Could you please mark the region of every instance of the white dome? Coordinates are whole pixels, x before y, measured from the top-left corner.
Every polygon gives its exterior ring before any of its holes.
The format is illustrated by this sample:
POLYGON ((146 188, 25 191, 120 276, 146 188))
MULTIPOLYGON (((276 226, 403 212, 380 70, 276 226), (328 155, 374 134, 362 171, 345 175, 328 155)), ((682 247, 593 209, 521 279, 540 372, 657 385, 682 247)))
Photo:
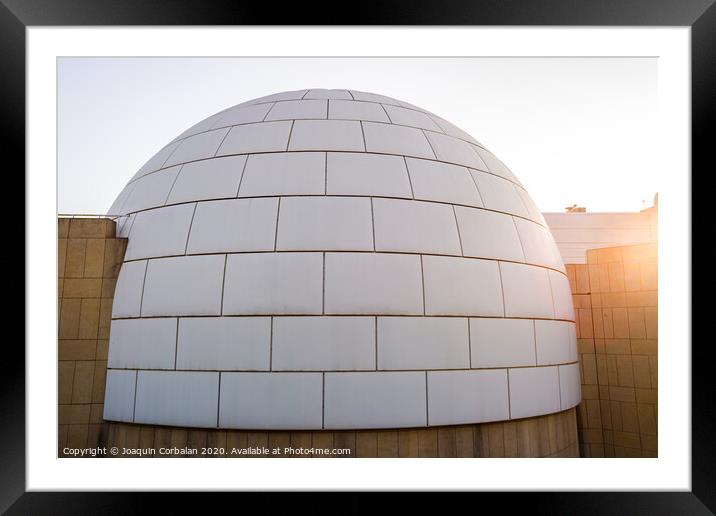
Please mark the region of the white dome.
POLYGON ((109 210, 118 216, 118 233, 130 239, 114 296, 106 388, 105 419, 182 426, 258 429, 338 429, 419 427, 515 419, 561 411, 577 405, 581 398, 573 309, 569 284, 556 246, 537 207, 509 169, 471 136, 434 114, 393 98, 350 90, 302 90, 271 95, 232 107, 201 121, 164 147, 135 174, 109 210))

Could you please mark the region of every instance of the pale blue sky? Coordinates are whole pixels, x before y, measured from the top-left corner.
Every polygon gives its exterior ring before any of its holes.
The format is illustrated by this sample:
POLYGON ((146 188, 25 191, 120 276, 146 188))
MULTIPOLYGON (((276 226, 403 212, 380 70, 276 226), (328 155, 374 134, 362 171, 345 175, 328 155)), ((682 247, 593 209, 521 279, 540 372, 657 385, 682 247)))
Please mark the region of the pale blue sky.
POLYGON ((519 177, 542 211, 559 211, 576 202, 591 211, 636 211, 649 204, 659 185, 654 165, 658 151, 654 132, 657 116, 657 60, 652 58, 62 58, 58 60, 58 212, 103 214, 132 175, 159 149, 191 125, 224 108, 270 93, 307 88, 348 88, 383 94, 418 105, 455 123, 493 151, 519 177))

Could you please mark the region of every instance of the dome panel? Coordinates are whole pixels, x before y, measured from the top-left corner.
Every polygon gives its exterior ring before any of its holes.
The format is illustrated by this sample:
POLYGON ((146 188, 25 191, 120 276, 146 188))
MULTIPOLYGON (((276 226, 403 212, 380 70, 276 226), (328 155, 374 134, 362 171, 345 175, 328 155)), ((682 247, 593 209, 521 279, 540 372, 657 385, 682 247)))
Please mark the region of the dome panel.
POLYGON ((322 394, 323 379, 320 373, 283 372, 265 373, 251 373, 231 372, 222 374, 218 427, 225 428, 261 429, 268 427, 275 429, 313 429, 322 427, 322 394))
POLYGON ((294 122, 288 147, 288 151, 325 151, 329 150, 353 152, 360 152, 365 151, 365 146, 361 122, 346 120, 299 120, 294 122))
POLYGON ((472 368, 498 368, 532 366, 536 365, 535 343, 534 332, 535 334, 534 320, 526 319, 500 318, 472 318, 470 322, 472 368))
POLYGON ((388 251, 456 255, 461 254, 461 245, 453 208, 446 204, 394 199, 373 199, 373 221, 375 244, 375 251, 388 251))
POLYGON ((270 152, 281 152, 287 149, 293 123, 292 121, 275 121, 271 122, 262 122, 253 124, 237 125, 232 127, 216 152, 216 156, 270 152))
POLYGON ((315 119, 323 119, 327 118, 328 106, 327 100, 314 99, 312 100, 293 100, 275 103, 263 119, 267 121, 284 120, 315 119))
POLYGON ((373 317, 327 316, 316 317, 306 316, 273 317, 272 371, 309 371, 318 369, 337 371, 374 370, 376 362, 375 345, 375 321, 373 317))
POLYGON ((352 100, 353 98, 348 90, 316 89, 312 89, 302 98, 307 99, 333 99, 337 100, 344 99, 342 100, 348 99, 352 100))
POLYGON ((181 169, 167 198, 167 204, 185 203, 200 200, 209 200, 236 197, 241 179, 247 159, 247 155, 240 155, 197 161, 185 164, 181 169))
POLYGON ((510 370, 510 410, 512 418, 522 418, 557 412, 561 410, 559 366, 542 367, 518 368, 510 370))
POLYGON ((385 110, 392 124, 402 125, 425 129, 433 131, 442 132, 441 128, 426 114, 420 111, 419 111, 389 105, 385 106, 385 110))
POLYGON ((386 123, 391 123, 384 107, 380 104, 348 100, 342 101, 337 100, 329 102, 329 119, 338 119, 353 120, 372 121, 386 123))
POLYGON ((499 259, 508 261, 525 262, 525 257, 523 247, 515 225, 515 219, 507 214, 492 211, 461 206, 454 207, 458 226, 463 255, 467 257, 499 259))
POLYGON ((481 194, 478 189, 467 168, 453 164, 430 160, 406 158, 411 183, 415 199, 425 200, 479 207, 484 206, 481 194))
POLYGON ((156 208, 164 206, 181 167, 179 166, 174 166, 154 172, 140 178, 129 186, 131 186, 131 191, 127 196, 125 201, 119 209, 120 214, 128 214, 137 212, 143 210, 156 208))
POLYGON ((184 139, 164 163, 164 167, 180 164, 192 161, 214 157, 219 147, 224 140, 229 130, 228 128, 222 128, 200 133, 184 139))
POLYGON ((469 329, 465 319, 457 317, 379 317, 377 321, 378 332, 381 336, 381 345, 378 351, 377 364, 378 369, 394 370, 429 369, 470 369, 469 329), (441 342, 438 347, 435 342, 441 342))
POLYGON ((435 159, 434 153, 423 131, 418 128, 373 122, 363 122, 362 126, 365 140, 365 151, 370 152, 435 159))
POLYGON ((256 371, 268 371, 271 366, 271 332, 272 322, 270 317, 193 317, 179 319, 176 347, 176 370, 206 370, 229 371, 245 370, 256 371))
POLYGON ((185 235, 186 254, 273 251, 275 243, 278 198, 250 198, 248 199, 227 199, 197 203, 191 223, 191 234, 185 235))
POLYGON ((476 420, 484 422, 505 420, 510 418, 508 379, 505 369, 500 370, 481 370, 449 372, 443 371, 431 371, 427 373, 429 387, 428 402, 429 425, 445 425, 470 423, 476 420), (474 393, 488 393, 489 391, 489 396, 476 397, 474 393))
POLYGON ((224 112, 217 115, 210 127, 213 129, 238 125, 253 123, 257 123, 263 121, 274 106, 274 103, 266 103, 268 104, 244 105, 228 109, 224 112))
POLYGON ((413 198, 412 189, 405 161, 402 156, 361 153, 348 153, 328 152, 327 156, 326 171, 326 195, 349 195, 402 198, 413 198))

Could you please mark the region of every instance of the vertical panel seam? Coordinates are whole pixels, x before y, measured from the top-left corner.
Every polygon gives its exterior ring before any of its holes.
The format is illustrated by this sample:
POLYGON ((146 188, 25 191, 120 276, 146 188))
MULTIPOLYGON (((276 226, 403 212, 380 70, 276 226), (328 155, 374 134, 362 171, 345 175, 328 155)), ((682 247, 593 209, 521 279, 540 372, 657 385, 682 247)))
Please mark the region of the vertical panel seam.
POLYGON ((162 204, 162 206, 166 206, 169 200, 169 198, 174 187, 185 165, 185 163, 179 167, 179 168, 173 180, 169 190, 162 204))
POLYGON ((220 416, 220 405, 221 385, 222 373, 223 372, 219 371, 218 385, 217 390, 217 414, 216 421, 217 419, 216 427, 219 428, 220 416))
POLYGON ((426 305, 425 282, 425 277, 424 268, 423 255, 420 255, 421 282, 422 286, 422 290, 423 312, 424 317, 426 314, 426 305))
POLYGON ((378 371, 378 338, 377 319, 378 315, 374 316, 374 326, 375 324, 374 330, 375 332, 374 336, 375 358, 375 370, 378 371))
POLYGON ((293 127, 294 129, 295 120, 292 120, 287 142, 286 147, 286 152, 288 152, 292 135, 293 127))
MULTIPOLYGON (((173 155, 182 145, 189 137, 188 135, 187 137, 179 141, 176 145, 162 162, 161 166, 157 168, 154 172, 161 170, 165 167, 166 164, 173 155)), ((171 144, 171 143, 166 146, 161 149, 163 150, 171 144)), ((194 136, 193 134, 189 136, 194 136)), ((147 175, 149 174, 144 174, 147 175)), ((145 176, 140 176, 143 177, 145 176)))
POLYGON ((185 244, 184 255, 186 255, 188 250, 188 243, 189 241, 194 219, 198 204, 198 202, 194 202, 194 208, 192 214, 188 231, 185 244))
POLYGON ((282 197, 280 196, 279 195, 278 200, 276 218, 276 222, 274 240, 274 247, 273 251, 276 252, 277 250, 277 241, 278 233, 280 218, 280 209, 281 201, 282 197))
POLYGON ((411 198, 415 200, 415 196, 413 188, 412 181, 410 174, 409 168, 407 164, 407 160, 406 156, 403 156, 403 162, 404 160, 406 174, 408 178, 411 194, 411 198))
POLYGON ((378 103, 378 105, 382 108, 386 115, 390 124, 393 124, 393 122, 387 110, 383 104, 382 103, 378 103))
POLYGON ((437 156, 437 154, 424 129, 420 129, 416 128, 417 129, 421 132, 424 138, 427 142, 433 154, 434 160, 439 161, 440 161, 437 156))
POLYGON ((425 377, 425 395, 426 417, 426 427, 430 426, 429 425, 429 406, 428 385, 428 370, 424 371, 425 377))
POLYGON ((562 399, 562 388, 561 384, 560 367, 561 366, 557 365, 558 382, 559 400, 560 410, 562 410, 562 404, 563 406, 562 399))
POLYGON ((485 201, 480 190, 480 188, 472 170, 468 168, 468 173, 471 179, 474 184, 481 202, 483 208, 487 208, 485 201))
POLYGON ((242 184, 245 173, 249 159, 250 159, 251 155, 246 155, 242 169, 239 182, 237 188, 236 196, 234 197, 238 198, 239 196, 241 185, 242 184))
MULTIPOLYGON (((511 184, 517 194, 517 195, 520 200, 521 205, 525 208, 526 216, 531 218, 532 216, 531 212, 525 201, 517 188, 518 188, 517 185, 510 181, 511 184)), ((540 227, 542 227, 541 224, 540 227)))
POLYGON ((277 104, 277 102, 273 102, 269 107, 269 108, 263 117, 261 121, 261 122, 265 122, 267 118, 270 113, 274 108, 277 104))
POLYGON ((178 369, 177 368, 178 346, 179 327, 179 323, 180 317, 176 317, 176 323, 175 344, 175 349, 174 366, 174 370, 178 369))
POLYGON ((139 317, 143 316, 142 315, 143 303, 143 297, 145 292, 146 280, 148 268, 149 259, 145 260, 145 268, 143 276, 142 285, 142 290, 140 296, 139 317))
POLYGON ((470 316, 466 317, 467 323, 468 346, 469 365, 469 369, 473 368, 472 362, 471 341, 471 340, 470 316))
POLYGON ((325 430, 325 372, 322 372, 322 421, 321 428, 325 430))
POLYGON ((511 401, 510 380, 510 368, 506 368, 507 380, 507 387, 508 409, 508 420, 512 420, 511 411, 511 401))
POLYGON ((554 292, 551 275, 550 275, 548 270, 544 269, 542 270, 544 270, 546 275, 547 275, 549 287, 553 310, 552 317, 553 319, 556 318, 556 307, 554 299, 554 292))
POLYGON ((136 407, 137 393, 138 379, 138 375, 139 371, 135 369, 135 383, 134 394, 133 407, 132 422, 135 422, 136 416, 136 407))
POLYGON ((518 239, 519 244, 522 251, 523 259, 524 263, 527 263, 527 258, 526 253, 523 242, 522 241, 522 236, 517 225, 517 223, 514 216, 510 215, 510 217, 513 223, 518 239))
POLYGON ((498 270, 498 274, 500 281, 501 293, 502 299, 503 311, 502 316, 505 317, 507 316, 506 311, 506 304, 505 297, 503 280, 503 276, 501 268, 501 262, 498 260, 494 260, 497 262, 498 270))
POLYGON ((225 259, 223 269, 222 283, 220 303, 220 313, 219 315, 223 316, 224 294, 225 289, 226 273, 228 258, 228 254, 225 254, 225 259))
POLYGON ((226 139, 233 128, 233 125, 232 127, 228 127, 225 133, 215 151, 213 155, 212 154, 212 158, 217 156, 218 152, 226 139))
POLYGON ((374 253, 376 250, 375 227, 374 206, 374 204, 373 197, 370 197, 371 219, 372 228, 373 248, 374 253))
POLYGON ((464 256, 463 244, 462 243, 460 229, 456 213, 456 210, 455 205, 452 205, 452 209, 454 217, 457 233, 460 249, 461 256, 465 257, 464 256))
POLYGON ((270 318, 270 329, 269 352, 269 371, 272 371, 272 363, 273 345, 274 323, 274 318, 273 314, 270 318))
POLYGON ((325 250, 322 254, 322 307, 321 314, 325 316, 325 302, 326 294, 325 296, 326 286, 326 254, 325 250))

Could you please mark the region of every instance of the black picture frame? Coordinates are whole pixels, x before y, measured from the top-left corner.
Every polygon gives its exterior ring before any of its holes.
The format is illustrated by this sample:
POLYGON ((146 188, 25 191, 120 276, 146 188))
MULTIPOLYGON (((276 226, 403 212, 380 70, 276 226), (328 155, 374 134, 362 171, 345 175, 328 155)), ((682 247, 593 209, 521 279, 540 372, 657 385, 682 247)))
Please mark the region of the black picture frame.
MULTIPOLYGON (((388 1, 346 10, 335 4, 327 8, 307 7, 305 3, 284 5, 279 10, 272 3, 240 3, 229 0, 194 2, 190 0, 0 0, 0 60, 4 77, 0 80, 0 104, 2 108, 2 137, 5 174, 15 174, 25 167, 25 108, 26 26, 99 25, 277 25, 302 23, 310 25, 419 25, 686 26, 691 27, 692 115, 692 182, 714 160, 709 130, 715 121, 716 73, 716 7, 713 0, 499 0, 428 2, 415 0, 411 2, 388 1), (10 166, 8 158, 15 158, 10 166)), ((714 403, 713 344, 706 338, 692 345, 692 492, 665 492, 482 494, 491 497, 510 497, 510 506, 526 504, 531 514, 712 514, 716 507, 716 430, 714 426, 714 403)), ((146 512, 158 495, 147 493, 25 493, 25 354, 17 339, 6 339, 3 357, 0 404, 0 509, 10 514, 118 514, 146 512)), ((708 230, 698 231, 703 219, 695 214, 699 208, 710 204, 707 189, 693 189, 692 235, 707 234, 708 230)), ((716 283, 705 271, 706 260, 713 262, 716 252, 707 249, 692 253, 692 268, 705 273, 707 289, 716 283)), ((185 510, 190 508, 186 495, 175 493, 161 501, 164 513, 175 505, 185 510)), ((373 503, 353 496, 342 512, 364 512, 372 508, 373 503)), ((692 303, 693 321, 704 321, 709 303, 692 303)), ((665 346, 689 346, 690 342, 665 342, 665 346)), ((335 511, 335 505, 327 502, 322 511, 335 511)), ((312 511, 322 512, 319 506, 311 503, 312 511)), ((274 504, 283 498, 274 495, 274 504)), ((251 501, 241 503, 245 509, 251 501)))

